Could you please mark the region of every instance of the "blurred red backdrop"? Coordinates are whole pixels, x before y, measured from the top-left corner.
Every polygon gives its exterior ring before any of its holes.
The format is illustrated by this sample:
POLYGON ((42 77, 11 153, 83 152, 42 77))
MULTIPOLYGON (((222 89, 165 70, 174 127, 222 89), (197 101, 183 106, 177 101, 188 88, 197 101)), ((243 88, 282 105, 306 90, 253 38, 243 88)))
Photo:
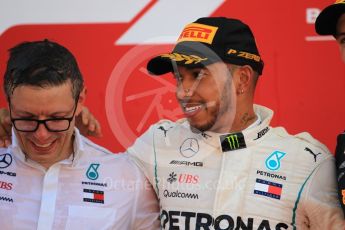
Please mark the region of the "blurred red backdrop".
MULTIPOLYGON (((265 64, 264 72, 259 81, 255 102, 275 110, 272 126, 284 126, 291 134, 306 131, 325 144, 333 151, 337 134, 345 129, 345 65, 341 62, 335 41, 330 37, 318 37, 314 31, 314 21, 320 9, 334 2, 324 0, 306 1, 292 0, 287 2, 270 0, 260 1, 223 0, 158 1, 140 0, 131 2, 111 1, 97 8, 88 1, 76 1, 79 5, 71 6, 67 0, 61 1, 58 6, 49 6, 41 0, 35 0, 25 6, 3 2, 0 11, 0 75, 3 76, 8 55, 6 50, 20 42, 47 38, 61 43, 74 53, 84 76, 88 90, 87 105, 100 121, 103 129, 104 138, 92 140, 115 152, 123 151, 139 135, 147 129, 149 125, 163 118, 175 119, 182 116, 174 97, 174 80, 168 75, 158 79, 150 77, 144 69, 149 58, 161 52, 170 50, 174 41, 185 24, 203 16, 223 16, 241 19, 252 28, 265 64)), ((0 107, 7 106, 2 92, 0 98, 0 107)))

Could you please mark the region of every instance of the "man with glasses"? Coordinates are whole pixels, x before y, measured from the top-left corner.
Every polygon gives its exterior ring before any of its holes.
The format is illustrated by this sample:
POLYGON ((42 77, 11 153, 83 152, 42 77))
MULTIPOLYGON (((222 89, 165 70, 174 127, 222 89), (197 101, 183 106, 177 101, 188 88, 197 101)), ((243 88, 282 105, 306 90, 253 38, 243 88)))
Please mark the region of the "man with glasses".
MULTIPOLYGON (((343 61, 345 64, 345 0, 338 0, 333 4, 328 6, 324 9, 322 11, 316 20, 315 27, 317 33, 321 35, 333 35, 337 42, 341 55, 343 61)), ((341 133, 343 134, 338 135, 337 141, 336 154, 335 152, 336 159, 336 163, 338 186, 338 193, 341 204, 345 215, 345 132, 341 133)))
POLYGON ((80 113, 86 96, 83 79, 74 57, 67 49, 56 43, 46 40, 22 43, 11 49, 4 80, 4 88, 10 113, 10 119, 13 125, 12 145, 7 148, 0 148, 0 229, 119 229, 158 229, 158 202, 153 190, 137 167, 131 163, 125 154, 115 155, 80 135, 79 131, 75 127, 75 115, 80 113))

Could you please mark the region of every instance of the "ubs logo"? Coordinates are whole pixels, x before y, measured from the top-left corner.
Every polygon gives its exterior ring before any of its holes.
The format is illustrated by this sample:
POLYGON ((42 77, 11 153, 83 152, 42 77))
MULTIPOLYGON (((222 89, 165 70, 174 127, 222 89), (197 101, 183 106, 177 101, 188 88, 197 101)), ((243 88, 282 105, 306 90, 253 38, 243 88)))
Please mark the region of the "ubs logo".
POLYGON ((180 147, 180 151, 181 155, 187 158, 193 157, 199 150, 199 146, 198 141, 194 138, 189 138, 185 140, 180 147))
POLYGON ((0 189, 8 190, 12 190, 13 184, 11 183, 0 181, 0 189))
POLYGON ((174 172, 170 173, 168 178, 167 181, 171 184, 177 181, 178 181, 179 184, 197 184, 199 181, 199 176, 197 175, 188 174, 182 173, 178 175, 174 172))

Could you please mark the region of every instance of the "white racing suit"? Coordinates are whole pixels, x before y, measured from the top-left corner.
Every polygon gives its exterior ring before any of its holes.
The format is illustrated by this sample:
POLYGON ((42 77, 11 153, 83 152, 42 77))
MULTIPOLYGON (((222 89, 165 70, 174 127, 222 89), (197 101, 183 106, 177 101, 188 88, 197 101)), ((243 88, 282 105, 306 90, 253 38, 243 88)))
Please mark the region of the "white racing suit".
POLYGON ((159 229, 159 223, 158 219, 159 213, 158 201, 152 188, 136 165, 130 160, 126 154, 116 155, 111 153, 82 136, 75 129, 74 155, 69 159, 64 160, 53 165, 47 170, 33 161, 26 159, 19 147, 14 134, 12 144, 9 148, 0 148, 0 230, 7 230, 48 230, 52 229, 59 230, 65 229, 76 230, 92 230, 97 229, 118 230, 159 229))
POLYGON ((162 229, 176 230, 239 229, 273 229, 280 230, 284 229, 343 230, 345 225, 337 197, 334 157, 329 152, 326 147, 311 137, 307 132, 294 136, 290 135, 282 128, 273 128, 268 125, 273 115, 273 111, 261 106, 255 106, 255 111, 261 118, 261 123, 240 133, 226 134, 222 135, 210 132, 200 133, 194 133, 190 130, 189 123, 183 119, 177 122, 173 122, 165 120, 154 125, 136 141, 134 145, 127 150, 131 156, 146 174, 159 196, 161 209, 161 223, 162 229))

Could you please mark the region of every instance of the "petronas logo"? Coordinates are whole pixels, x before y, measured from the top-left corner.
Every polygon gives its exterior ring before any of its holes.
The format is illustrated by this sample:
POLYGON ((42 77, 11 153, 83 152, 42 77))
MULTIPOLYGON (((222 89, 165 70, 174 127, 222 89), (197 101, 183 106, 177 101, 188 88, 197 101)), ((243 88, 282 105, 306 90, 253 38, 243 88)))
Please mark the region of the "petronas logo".
POLYGON ((97 171, 98 167, 99 169, 100 164, 94 164, 94 163, 90 165, 86 173, 87 178, 91 180, 95 180, 98 179, 99 175, 97 171))

